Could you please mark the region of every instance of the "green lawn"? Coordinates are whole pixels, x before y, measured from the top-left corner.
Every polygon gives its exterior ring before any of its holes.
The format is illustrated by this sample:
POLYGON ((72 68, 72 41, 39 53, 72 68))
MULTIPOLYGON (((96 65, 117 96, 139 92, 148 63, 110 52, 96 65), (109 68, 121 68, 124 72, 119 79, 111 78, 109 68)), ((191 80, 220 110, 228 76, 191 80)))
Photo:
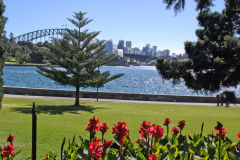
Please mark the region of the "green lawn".
MULTIPOLYGON (((26 158, 31 156, 31 110, 32 102, 35 101, 38 106, 38 147, 37 145, 38 156, 45 154, 50 150, 59 154, 61 143, 63 137, 71 138, 75 135, 81 135, 84 137, 89 137, 88 132, 85 132, 86 125, 90 117, 96 116, 102 122, 106 121, 111 130, 112 124, 118 121, 126 121, 130 130, 130 137, 135 141, 138 137, 139 124, 145 120, 157 124, 162 124, 164 119, 168 117, 172 120, 170 128, 177 124, 178 120, 186 120, 186 126, 183 131, 183 134, 190 134, 199 133, 202 122, 205 122, 204 134, 212 133, 217 121, 222 122, 227 131, 227 135, 233 140, 237 140, 236 135, 239 130, 240 132, 240 108, 234 107, 228 108, 208 106, 167 105, 161 104, 144 104, 128 103, 106 102, 95 102, 81 101, 82 107, 69 107, 73 104, 72 100, 27 99, 13 98, 4 98, 3 103, 3 107, 0 111, 0 144, 2 147, 5 143, 9 133, 13 134, 16 137, 14 143, 16 150, 22 150, 17 159, 26 158)), ((111 131, 107 133, 107 138, 112 138, 111 131)))

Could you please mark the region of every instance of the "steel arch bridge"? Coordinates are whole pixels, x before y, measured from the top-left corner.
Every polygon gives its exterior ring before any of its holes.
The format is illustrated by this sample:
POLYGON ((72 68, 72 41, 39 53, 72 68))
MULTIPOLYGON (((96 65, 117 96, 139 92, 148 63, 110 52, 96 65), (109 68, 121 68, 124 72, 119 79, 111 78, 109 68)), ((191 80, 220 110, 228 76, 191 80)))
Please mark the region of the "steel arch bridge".
POLYGON ((32 41, 38 39, 42 37, 53 35, 62 35, 66 33, 66 29, 42 29, 44 30, 39 30, 23 34, 16 37, 14 39, 16 42, 21 41, 32 41))

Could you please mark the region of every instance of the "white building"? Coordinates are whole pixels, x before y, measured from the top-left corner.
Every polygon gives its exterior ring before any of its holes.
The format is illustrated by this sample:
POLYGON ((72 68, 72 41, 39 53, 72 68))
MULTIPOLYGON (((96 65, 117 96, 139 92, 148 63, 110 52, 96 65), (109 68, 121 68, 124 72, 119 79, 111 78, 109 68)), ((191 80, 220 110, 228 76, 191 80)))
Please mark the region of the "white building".
POLYGON ((123 49, 118 49, 118 54, 117 55, 121 57, 123 57, 123 49))

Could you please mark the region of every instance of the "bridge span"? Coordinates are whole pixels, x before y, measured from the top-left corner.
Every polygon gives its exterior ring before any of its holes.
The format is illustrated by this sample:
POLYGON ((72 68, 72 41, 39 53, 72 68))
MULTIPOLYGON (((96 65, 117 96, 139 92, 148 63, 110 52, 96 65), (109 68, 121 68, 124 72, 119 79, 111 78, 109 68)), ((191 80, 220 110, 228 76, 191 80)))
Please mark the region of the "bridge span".
POLYGON ((66 29, 61 29, 55 28, 57 29, 47 29, 39 30, 23 34, 16 37, 14 37, 14 39, 16 42, 21 41, 32 41, 38 39, 42 37, 54 35, 64 35, 62 34, 66 33, 66 29))

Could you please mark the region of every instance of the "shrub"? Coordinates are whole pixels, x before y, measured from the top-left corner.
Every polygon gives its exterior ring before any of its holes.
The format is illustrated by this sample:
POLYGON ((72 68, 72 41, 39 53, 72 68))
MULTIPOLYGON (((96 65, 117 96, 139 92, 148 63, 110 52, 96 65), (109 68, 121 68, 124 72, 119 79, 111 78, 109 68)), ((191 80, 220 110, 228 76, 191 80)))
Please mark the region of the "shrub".
MULTIPOLYGON (((90 119, 86 129, 90 134, 90 139, 85 139, 80 136, 80 143, 76 143, 75 136, 71 142, 69 141, 68 147, 64 149, 65 141, 65 137, 64 139, 61 148, 60 160, 73 160, 78 159, 95 160, 99 159, 122 160, 134 159, 141 160, 153 160, 168 159, 172 160, 177 159, 181 160, 190 159, 234 159, 234 160, 240 157, 240 142, 233 142, 226 136, 227 132, 221 123, 217 122, 215 129, 216 134, 210 134, 204 137, 202 134, 204 124, 202 124, 201 133, 193 136, 183 136, 182 131, 185 125, 185 120, 179 121, 177 127, 174 126, 171 131, 172 135, 169 137, 169 124, 171 123, 170 119, 166 118, 163 124, 167 129, 167 133, 164 137, 164 128, 160 125, 154 124, 144 121, 140 126, 140 137, 137 141, 137 143, 133 143, 130 138, 126 122, 121 121, 114 125, 112 129, 112 134, 114 134, 114 140, 105 140, 104 135, 109 129, 105 121, 102 125, 97 118, 95 117, 90 119), (95 136, 99 130, 102 134, 102 139, 95 136)), ((56 154, 50 152, 41 158, 47 160, 56 160, 56 154)), ((236 135, 240 140, 240 132, 236 135)))

